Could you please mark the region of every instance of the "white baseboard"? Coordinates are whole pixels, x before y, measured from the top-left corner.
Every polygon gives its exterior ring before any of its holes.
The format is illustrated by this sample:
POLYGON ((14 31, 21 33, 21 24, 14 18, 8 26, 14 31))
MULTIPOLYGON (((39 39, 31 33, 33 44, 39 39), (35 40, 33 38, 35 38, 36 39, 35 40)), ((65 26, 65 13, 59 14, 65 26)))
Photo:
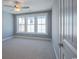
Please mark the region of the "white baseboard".
POLYGON ((36 37, 31 37, 19 36, 15 36, 13 37, 20 38, 31 39, 35 39, 46 40, 52 40, 50 38, 46 38, 36 37))
POLYGON ((55 54, 56 58, 57 59, 58 59, 58 56, 55 48, 54 49, 55 54))
POLYGON ((10 37, 3 38, 2 41, 3 42, 9 39, 13 38, 13 36, 8 36, 10 37))

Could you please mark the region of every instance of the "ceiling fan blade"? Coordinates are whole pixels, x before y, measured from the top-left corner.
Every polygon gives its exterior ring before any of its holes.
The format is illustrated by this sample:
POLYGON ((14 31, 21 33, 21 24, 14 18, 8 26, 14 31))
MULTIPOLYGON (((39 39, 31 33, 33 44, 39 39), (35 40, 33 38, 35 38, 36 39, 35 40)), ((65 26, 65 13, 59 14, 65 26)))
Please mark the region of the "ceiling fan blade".
POLYGON ((15 8, 13 6, 7 5, 2 5, 6 7, 10 7, 15 8))
POLYGON ((21 7, 25 9, 31 8, 29 7, 21 7))

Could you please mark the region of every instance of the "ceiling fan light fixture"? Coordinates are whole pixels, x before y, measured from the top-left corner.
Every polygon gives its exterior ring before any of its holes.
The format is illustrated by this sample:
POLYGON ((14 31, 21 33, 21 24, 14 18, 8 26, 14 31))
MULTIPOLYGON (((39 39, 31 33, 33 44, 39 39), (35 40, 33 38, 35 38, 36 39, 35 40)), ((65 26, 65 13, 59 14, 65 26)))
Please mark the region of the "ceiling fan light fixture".
POLYGON ((15 12, 16 10, 17 12, 22 10, 20 9, 22 8, 15 8, 15 12))

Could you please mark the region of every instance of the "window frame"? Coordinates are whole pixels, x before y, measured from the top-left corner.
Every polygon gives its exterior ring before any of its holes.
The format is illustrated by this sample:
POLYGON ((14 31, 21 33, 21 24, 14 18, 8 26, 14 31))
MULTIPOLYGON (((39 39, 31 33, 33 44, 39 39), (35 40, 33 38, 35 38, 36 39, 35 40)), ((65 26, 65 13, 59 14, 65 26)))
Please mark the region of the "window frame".
POLYGON ((27 32, 27 31, 26 29, 26 33, 35 33, 35 24, 30 24, 28 24, 28 18, 30 17, 34 17, 34 23, 35 23, 35 17, 33 16, 29 16, 25 19, 27 19, 26 22, 25 26, 26 25, 25 27, 28 28, 27 24, 28 25, 31 25, 29 26, 34 25, 34 32, 27 32))
MULTIPOLYGON (((20 15, 22 16, 18 16, 17 15, 16 22, 16 33, 22 33, 24 32, 19 32, 19 25, 24 25, 24 28, 25 26, 25 24, 19 24, 18 19, 19 21, 19 17, 21 18, 24 17, 25 20, 25 17, 24 16, 20 15), (17 30, 17 28, 18 28, 18 29, 17 30)), ((26 32, 26 28, 25 27, 25 32, 26 32)), ((26 23, 26 22, 25 21, 25 23, 26 23)))
POLYGON ((23 34, 37 34, 44 35, 48 35, 48 13, 39 13, 35 14, 31 14, 23 15, 18 15, 16 16, 16 21, 19 16, 20 17, 24 17, 25 21, 25 32, 18 32, 17 29, 18 25, 17 20, 16 22, 17 26, 16 29, 16 33, 23 34), (40 16, 46 16, 46 31, 45 29, 46 33, 38 33, 37 31, 37 17, 40 16), (27 24, 26 24, 28 16, 29 17, 34 17, 35 21, 35 25, 33 26, 36 26, 36 28, 34 28, 34 32, 27 32, 27 24))
MULTIPOLYGON (((46 28, 45 32, 47 33, 47 16, 45 15, 43 17, 46 17, 46 19, 45 19, 45 24, 37 24, 37 27, 38 27, 38 25, 41 25, 42 26, 42 25, 45 25, 45 28, 46 28)), ((39 16, 36 17, 37 19, 38 17, 42 17, 42 16, 39 15, 39 16)), ((37 20, 37 23, 38 23, 38 20, 37 20)), ((42 27, 41 30, 42 30, 42 27)), ((38 28, 37 28, 38 29, 38 28)), ((37 32, 38 33, 38 32, 37 32)), ((40 34, 41 34, 41 33, 40 34)))

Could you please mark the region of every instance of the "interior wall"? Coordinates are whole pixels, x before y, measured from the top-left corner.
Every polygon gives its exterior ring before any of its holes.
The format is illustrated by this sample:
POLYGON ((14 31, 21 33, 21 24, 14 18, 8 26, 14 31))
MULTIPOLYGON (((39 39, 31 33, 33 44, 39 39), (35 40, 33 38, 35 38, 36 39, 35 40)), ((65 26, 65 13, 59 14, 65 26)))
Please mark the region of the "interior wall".
POLYGON ((42 13, 43 13, 47 12, 48 14, 48 34, 47 35, 39 34, 28 34, 20 33, 16 33, 16 16, 19 15, 25 15, 28 13, 21 14, 18 14, 14 15, 14 19, 15 17, 14 21, 15 25, 14 23, 14 31, 15 35, 19 36, 32 37, 38 37, 47 38, 51 38, 52 36, 51 30, 52 32, 51 28, 52 30, 52 24, 51 26, 52 22, 52 20, 51 13, 52 15, 51 11, 45 11, 43 12, 37 12, 33 13, 35 12, 31 13, 29 13, 27 14, 32 14, 39 13, 37 14, 42 13))
POLYGON ((4 11, 2 13, 2 38, 5 38, 13 35, 13 18, 12 14, 8 13, 4 11))
POLYGON ((59 58, 60 51, 58 50, 60 50, 58 45, 59 43, 59 37, 60 39, 59 32, 59 1, 61 0, 55 0, 53 1, 52 12, 52 46, 53 46, 56 58, 56 59, 60 59, 59 58))

